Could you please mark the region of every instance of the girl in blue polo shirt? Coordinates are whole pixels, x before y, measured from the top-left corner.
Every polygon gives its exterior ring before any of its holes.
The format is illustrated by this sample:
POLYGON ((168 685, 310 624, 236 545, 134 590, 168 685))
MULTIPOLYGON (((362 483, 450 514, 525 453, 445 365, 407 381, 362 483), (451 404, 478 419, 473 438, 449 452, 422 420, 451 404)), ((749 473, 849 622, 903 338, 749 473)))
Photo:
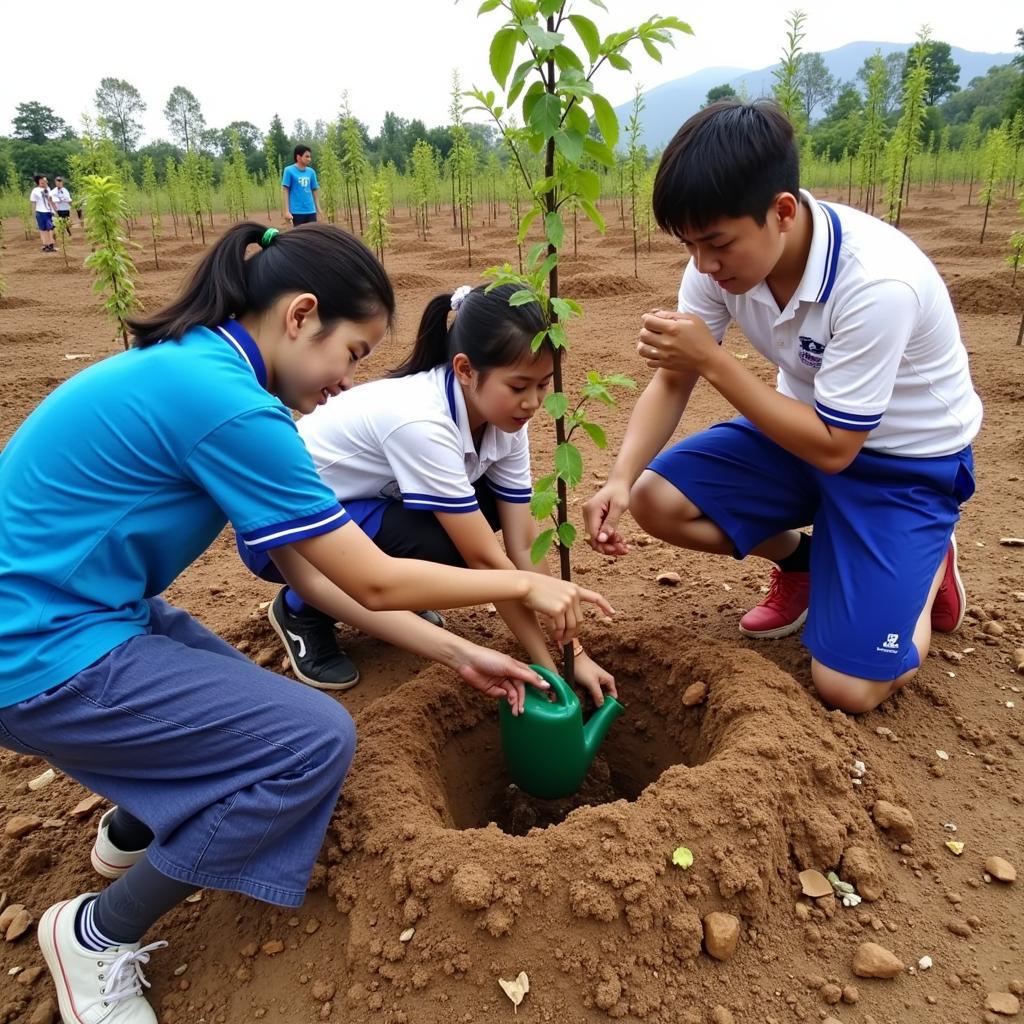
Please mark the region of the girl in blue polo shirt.
MULTIPOLYGON (((143 996, 143 966, 162 942, 139 943, 158 917, 201 886, 231 890, 286 907, 300 904, 355 746, 352 720, 334 700, 258 667, 158 595, 211 544, 228 520, 252 551, 291 549, 356 600, 376 610, 516 601, 552 617, 559 640, 575 637, 582 600, 611 611, 600 595, 528 571, 475 572, 387 556, 358 528, 318 476, 288 410, 308 413, 348 386, 352 367, 379 343, 393 318, 394 294, 382 267, 362 243, 332 226, 308 225, 282 236, 253 222, 233 226, 204 258, 180 298, 154 316, 132 322, 136 347, 82 371, 53 392, 22 424, 0 455, 0 746, 40 757, 117 805, 102 818, 91 862, 113 885, 54 905, 40 918, 39 938, 65 1020, 149 1024, 157 1019, 143 996)), ((413 617, 424 653, 442 657, 475 687, 519 707, 534 673, 508 657, 472 647, 413 617)))
MULTIPOLYGON (((546 564, 534 564, 529 553, 538 529, 529 509, 531 486, 528 422, 541 405, 553 372, 552 353, 546 345, 533 354, 530 342, 545 327, 537 304, 508 305, 514 286, 463 288, 433 298, 424 312, 411 355, 390 377, 363 385, 333 399, 299 421, 298 428, 321 477, 350 514, 386 554, 478 569, 517 568, 547 573, 546 564), (494 534, 501 530, 504 550, 494 534)), ((334 622, 345 621, 381 636, 374 614, 336 603, 345 599, 294 552, 272 553, 293 587, 281 590, 267 612, 300 679, 324 689, 344 689, 358 682, 358 670, 337 643, 334 622)), ((555 668, 537 617, 514 601, 498 605, 498 610, 533 662, 555 668)), ((586 655, 578 640, 575 646, 575 676, 600 706, 604 690, 616 694, 613 677, 586 655)), ((242 559, 263 579, 283 579, 268 555, 239 542, 242 559)), ((406 646, 398 630, 397 643, 406 646)))

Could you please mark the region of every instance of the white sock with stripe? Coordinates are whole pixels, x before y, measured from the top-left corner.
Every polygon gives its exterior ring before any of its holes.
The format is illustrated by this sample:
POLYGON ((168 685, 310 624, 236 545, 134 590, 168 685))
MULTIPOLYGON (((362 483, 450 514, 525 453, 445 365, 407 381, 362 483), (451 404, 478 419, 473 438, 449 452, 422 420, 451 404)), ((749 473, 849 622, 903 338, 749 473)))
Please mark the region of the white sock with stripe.
POLYGON ((93 898, 80 907, 75 923, 75 931, 77 940, 82 946, 91 951, 100 952, 119 946, 119 943, 104 935, 96 926, 94 922, 94 912, 97 898, 93 898))

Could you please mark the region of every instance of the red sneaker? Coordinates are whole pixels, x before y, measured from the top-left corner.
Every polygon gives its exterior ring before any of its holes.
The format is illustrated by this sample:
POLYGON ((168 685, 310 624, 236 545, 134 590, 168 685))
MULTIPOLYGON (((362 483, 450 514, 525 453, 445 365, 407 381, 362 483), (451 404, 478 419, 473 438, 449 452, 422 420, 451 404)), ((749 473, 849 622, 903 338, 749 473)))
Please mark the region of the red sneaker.
POLYGON ((787 636, 799 630, 807 617, 810 587, 810 572, 784 572, 774 566, 771 571, 771 579, 768 593, 762 602, 747 612, 739 621, 739 630, 743 635, 763 639, 774 639, 787 636))
POLYGON ((947 557, 945 571, 931 609, 931 627, 934 632, 950 633, 958 629, 962 623, 966 610, 966 593, 959 573, 957 561, 957 546, 955 535, 951 535, 947 557))

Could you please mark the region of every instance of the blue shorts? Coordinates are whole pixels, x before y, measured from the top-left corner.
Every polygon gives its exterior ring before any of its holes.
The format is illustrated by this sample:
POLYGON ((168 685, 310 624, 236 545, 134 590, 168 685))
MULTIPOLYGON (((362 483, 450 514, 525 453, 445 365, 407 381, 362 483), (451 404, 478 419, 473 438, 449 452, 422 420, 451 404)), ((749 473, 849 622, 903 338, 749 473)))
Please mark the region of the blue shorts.
POLYGON ((345 709, 324 694, 259 667, 183 612, 158 598, 150 600, 149 633, 127 640, 91 666, 49 691, 0 710, 0 746, 43 758, 87 788, 126 809, 155 833, 146 856, 166 876, 200 886, 241 892, 276 905, 300 905, 355 748, 354 724, 345 709))
POLYGON ((729 537, 740 559, 765 540, 785 530, 813 525, 810 606, 802 640, 813 656, 826 667, 860 678, 889 681, 918 666, 919 660, 912 636, 935 574, 945 555, 962 505, 974 493, 973 460, 970 446, 953 455, 930 458, 905 458, 862 450, 847 469, 836 475, 825 474, 774 443, 743 417, 691 436, 656 457, 648 468, 673 484, 729 537))
POLYGON ((48 212, 44 213, 36 212, 35 216, 38 229, 41 231, 48 231, 53 230, 53 216, 52 212, 48 212))

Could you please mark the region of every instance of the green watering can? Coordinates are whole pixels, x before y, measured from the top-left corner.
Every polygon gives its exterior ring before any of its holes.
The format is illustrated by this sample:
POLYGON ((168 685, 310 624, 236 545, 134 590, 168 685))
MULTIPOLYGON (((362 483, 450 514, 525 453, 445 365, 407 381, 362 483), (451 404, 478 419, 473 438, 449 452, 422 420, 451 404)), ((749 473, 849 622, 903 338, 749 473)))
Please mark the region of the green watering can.
POLYGON ((541 799, 563 798, 577 791, 611 724, 626 709, 613 697, 606 695, 602 706, 596 709, 584 725, 580 703, 575 693, 558 674, 534 664, 532 669, 550 684, 555 700, 550 702, 543 692, 527 686, 523 711, 515 717, 505 701, 498 705, 502 742, 509 778, 524 792, 541 799))

